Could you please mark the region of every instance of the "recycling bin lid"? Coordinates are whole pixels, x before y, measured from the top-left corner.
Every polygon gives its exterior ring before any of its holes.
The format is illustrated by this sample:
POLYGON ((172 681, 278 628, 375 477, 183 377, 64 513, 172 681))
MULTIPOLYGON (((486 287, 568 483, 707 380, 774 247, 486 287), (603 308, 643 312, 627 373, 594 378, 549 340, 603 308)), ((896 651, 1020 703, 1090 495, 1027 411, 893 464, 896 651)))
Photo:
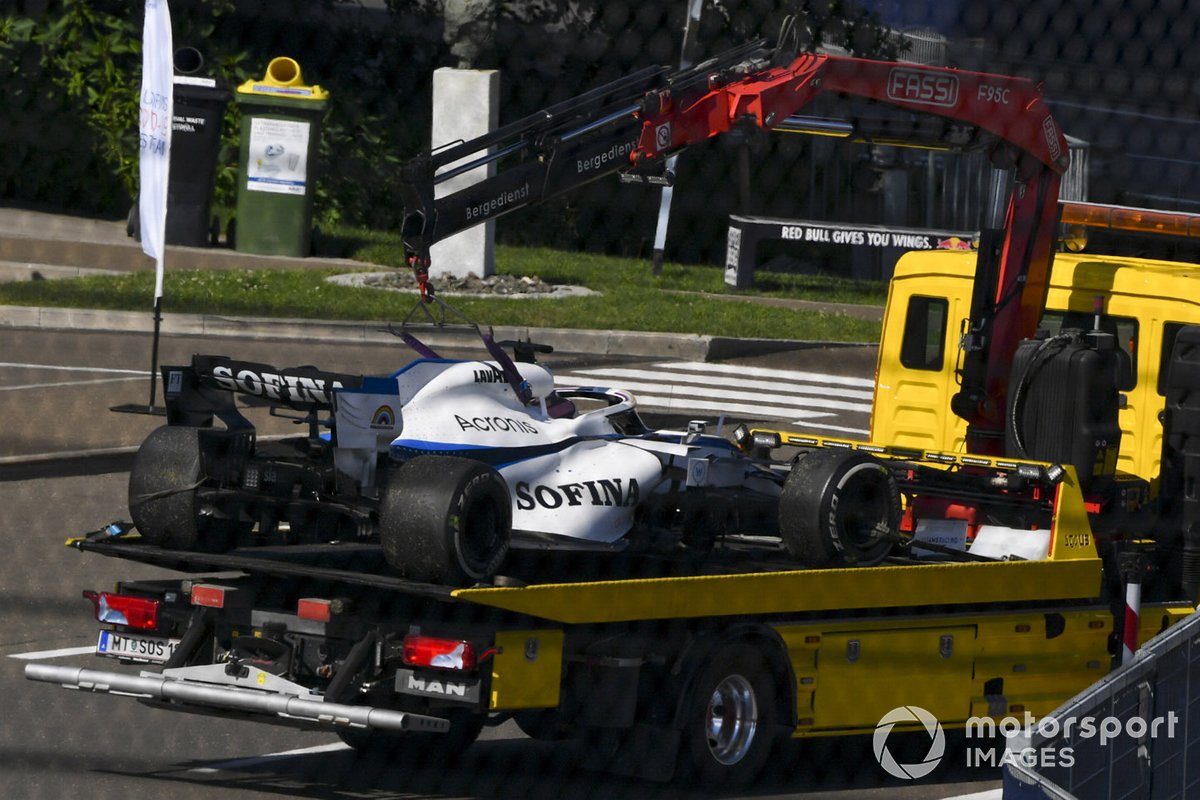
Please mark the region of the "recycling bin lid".
POLYGON ((318 85, 307 85, 303 83, 300 66, 294 59, 287 57, 276 57, 269 62, 264 77, 260 80, 250 79, 237 88, 238 95, 258 96, 263 99, 270 98, 306 101, 327 101, 330 94, 318 85))
POLYGON ((216 78, 191 75, 174 75, 173 80, 173 89, 176 99, 187 99, 204 100, 216 102, 228 102, 231 96, 224 82, 216 78))

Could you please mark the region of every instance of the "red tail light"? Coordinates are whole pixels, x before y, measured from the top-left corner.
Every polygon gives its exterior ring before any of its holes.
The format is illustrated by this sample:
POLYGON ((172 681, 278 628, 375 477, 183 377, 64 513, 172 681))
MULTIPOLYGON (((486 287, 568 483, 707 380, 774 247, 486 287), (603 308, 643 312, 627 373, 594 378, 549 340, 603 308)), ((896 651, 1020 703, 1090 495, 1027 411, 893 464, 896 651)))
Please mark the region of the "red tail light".
POLYGON ((84 591, 83 596, 92 601, 97 621, 146 630, 152 630, 158 628, 158 614, 160 603, 156 600, 122 595, 106 592, 84 591))
POLYGON ((410 635, 405 638, 403 646, 403 660, 406 665, 459 670, 471 670, 478 664, 475 649, 471 643, 463 640, 454 640, 415 635, 410 635))

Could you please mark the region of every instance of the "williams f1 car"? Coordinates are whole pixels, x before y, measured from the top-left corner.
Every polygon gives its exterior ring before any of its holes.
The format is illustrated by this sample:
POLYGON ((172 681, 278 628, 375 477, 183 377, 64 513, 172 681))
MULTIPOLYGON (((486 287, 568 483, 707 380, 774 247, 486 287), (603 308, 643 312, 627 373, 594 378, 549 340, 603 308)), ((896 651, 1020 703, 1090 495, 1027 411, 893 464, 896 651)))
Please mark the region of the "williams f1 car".
POLYGON ((129 484, 130 513, 143 541, 165 547, 222 551, 245 541, 274 542, 378 541, 390 566, 410 580, 461 585, 490 581, 514 540, 543 548, 652 551, 707 550, 727 536, 744 533, 781 537, 792 555, 814 565, 838 560, 875 564, 889 552, 901 506, 895 482, 884 465, 864 453, 818 451, 793 461, 774 461, 692 424, 685 432, 652 431, 642 422, 630 393, 605 387, 556 388, 551 372, 531 358, 537 345, 515 342, 518 363, 486 334, 489 361, 445 360, 407 333, 402 334, 423 356, 387 377, 354 376, 305 367, 284 369, 217 356, 194 356, 190 365, 163 367, 169 423, 149 435, 135 457, 129 484), (238 395, 307 424, 307 435, 272 441, 263 440, 235 403, 238 395))

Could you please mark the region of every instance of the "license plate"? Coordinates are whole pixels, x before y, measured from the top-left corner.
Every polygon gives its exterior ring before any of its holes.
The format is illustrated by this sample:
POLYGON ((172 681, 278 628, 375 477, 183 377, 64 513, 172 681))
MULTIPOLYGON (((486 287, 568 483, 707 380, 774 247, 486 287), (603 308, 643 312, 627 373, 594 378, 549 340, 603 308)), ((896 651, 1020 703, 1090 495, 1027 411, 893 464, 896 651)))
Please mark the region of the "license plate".
POLYGON ((179 639, 120 633, 105 630, 100 632, 96 648, 97 654, 124 659, 149 662, 164 662, 168 660, 180 643, 179 639))

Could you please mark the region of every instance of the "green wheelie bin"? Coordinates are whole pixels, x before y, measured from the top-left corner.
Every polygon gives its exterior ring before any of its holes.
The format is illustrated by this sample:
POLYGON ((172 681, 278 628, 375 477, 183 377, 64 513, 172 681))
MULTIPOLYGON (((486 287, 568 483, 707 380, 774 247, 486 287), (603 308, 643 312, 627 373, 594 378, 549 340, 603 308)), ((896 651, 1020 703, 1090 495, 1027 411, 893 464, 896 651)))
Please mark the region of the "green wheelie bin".
POLYGON ((247 81, 237 88, 236 98, 242 113, 239 181, 233 246, 239 251, 258 254, 306 257, 311 253, 313 203, 321 124, 330 95, 318 85, 304 85, 299 64, 289 57, 278 57, 269 61, 264 79, 247 81))

